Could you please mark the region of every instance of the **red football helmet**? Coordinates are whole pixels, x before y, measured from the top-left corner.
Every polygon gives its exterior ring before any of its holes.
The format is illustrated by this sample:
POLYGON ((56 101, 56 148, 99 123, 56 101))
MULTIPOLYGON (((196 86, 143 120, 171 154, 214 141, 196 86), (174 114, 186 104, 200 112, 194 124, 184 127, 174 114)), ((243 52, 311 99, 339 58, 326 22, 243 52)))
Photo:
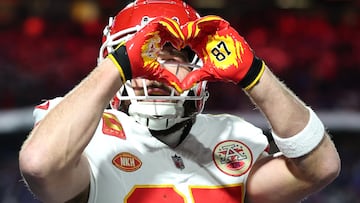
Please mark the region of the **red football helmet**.
POLYGON ((186 24, 187 22, 195 20, 200 17, 198 13, 191 7, 184 2, 180 0, 137 0, 128 5, 122 10, 113 18, 111 17, 109 20, 109 24, 105 27, 103 35, 103 44, 100 50, 99 60, 102 60, 109 52, 113 51, 113 47, 121 41, 126 40, 133 34, 140 29, 150 21, 154 18, 160 16, 170 18, 175 20, 181 25, 186 24))
MULTIPOLYGON (((131 86, 131 82, 127 81, 109 104, 114 109, 119 109, 121 104, 125 100, 130 100, 131 102, 127 109, 128 113, 132 116, 139 122, 145 125, 152 130, 165 130, 192 117, 203 110, 203 106, 208 96, 206 89, 206 81, 202 81, 191 89, 178 96, 173 93, 166 96, 155 96, 147 95, 145 90, 145 96, 136 96, 131 86), (153 102, 157 100, 169 100, 177 102, 153 102)), ((200 17, 198 13, 191 7, 181 0, 137 0, 129 4, 114 17, 109 19, 109 23, 105 28, 103 34, 103 43, 100 49, 98 62, 102 61, 108 53, 112 52, 118 44, 131 38, 135 32, 136 32, 153 19, 160 16, 173 19, 181 25, 183 25, 190 21, 194 21, 200 17)), ((195 69, 201 67, 201 62, 197 56, 190 54, 192 58, 188 60, 192 63, 184 64, 186 66, 195 69)), ((175 65, 164 62, 164 67, 167 65, 175 65)), ((178 66, 185 66, 183 64, 174 64, 178 66)))

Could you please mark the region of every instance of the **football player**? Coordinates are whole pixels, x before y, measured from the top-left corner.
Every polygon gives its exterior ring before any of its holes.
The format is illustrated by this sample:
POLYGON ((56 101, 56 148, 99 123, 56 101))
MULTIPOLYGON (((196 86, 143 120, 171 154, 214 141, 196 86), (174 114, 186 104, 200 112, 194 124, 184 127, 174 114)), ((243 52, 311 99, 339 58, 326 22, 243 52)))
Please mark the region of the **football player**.
POLYGON ((200 16, 193 8, 179 0, 137 0, 119 12, 104 29, 103 43, 99 53, 98 65, 86 78, 64 97, 49 100, 37 106, 34 111, 36 125, 23 145, 19 155, 20 168, 26 184, 39 200, 53 203, 57 202, 142 203, 215 202, 237 203, 250 202, 285 203, 298 202, 329 184, 337 177, 340 169, 339 155, 323 124, 312 109, 291 92, 271 71, 230 24, 219 16, 200 16), (243 89, 269 122, 274 140, 279 150, 277 154, 268 154, 269 143, 262 130, 238 116, 226 114, 214 115, 202 113, 208 95, 206 84, 214 81, 231 82, 243 89))

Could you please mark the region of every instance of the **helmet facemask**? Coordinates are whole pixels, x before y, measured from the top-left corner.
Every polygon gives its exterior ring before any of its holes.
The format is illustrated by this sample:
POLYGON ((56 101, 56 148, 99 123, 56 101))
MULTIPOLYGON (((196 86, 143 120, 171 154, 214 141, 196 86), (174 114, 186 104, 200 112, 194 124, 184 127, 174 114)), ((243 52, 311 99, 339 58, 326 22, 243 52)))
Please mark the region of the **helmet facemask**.
MULTIPOLYGON (((151 82, 145 79, 140 79, 142 84, 134 87, 134 81, 127 81, 117 93, 114 99, 121 102, 116 102, 119 106, 111 105, 112 108, 119 109, 120 107, 124 109, 124 106, 120 105, 120 104, 124 103, 129 106, 127 107, 127 113, 140 123, 152 130, 164 130, 170 128, 176 124, 192 118, 203 110, 203 106, 209 95, 206 89, 206 81, 203 81, 197 84, 192 88, 183 92, 182 94, 178 94, 174 88, 166 86, 167 88, 162 84, 153 81, 151 82), (168 89, 167 94, 160 95, 159 93, 153 94, 150 88, 157 88, 168 89)), ((185 66, 195 69, 201 67, 187 63, 165 62, 161 66, 172 66, 178 69, 185 66)), ((111 104, 115 104, 112 101, 111 104)))

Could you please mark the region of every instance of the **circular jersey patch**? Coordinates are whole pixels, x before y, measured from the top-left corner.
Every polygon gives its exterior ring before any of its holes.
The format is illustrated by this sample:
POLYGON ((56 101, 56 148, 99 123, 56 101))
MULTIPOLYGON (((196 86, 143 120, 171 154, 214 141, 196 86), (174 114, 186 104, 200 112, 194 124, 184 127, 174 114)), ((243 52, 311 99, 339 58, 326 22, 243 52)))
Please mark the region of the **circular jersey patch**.
POLYGON ((137 170, 141 167, 142 163, 140 159, 136 156, 130 153, 126 152, 121 152, 114 157, 112 161, 113 165, 114 165, 121 170, 125 171, 126 172, 132 172, 137 170))
POLYGON ((233 140, 226 140, 216 145, 213 151, 213 160, 217 168, 224 173, 231 176, 240 176, 246 173, 250 168, 252 164, 253 158, 252 154, 248 146, 243 143, 239 141, 233 140))

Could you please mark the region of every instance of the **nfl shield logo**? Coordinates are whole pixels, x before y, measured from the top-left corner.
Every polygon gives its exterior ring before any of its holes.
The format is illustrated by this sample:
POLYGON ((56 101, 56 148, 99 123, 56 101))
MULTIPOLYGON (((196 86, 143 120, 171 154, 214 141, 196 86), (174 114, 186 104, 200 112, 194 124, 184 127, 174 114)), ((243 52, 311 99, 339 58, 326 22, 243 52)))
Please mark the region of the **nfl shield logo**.
POLYGON ((185 168, 184 163, 181 157, 176 155, 176 153, 173 157, 172 155, 172 159, 174 163, 177 168, 182 170, 183 169, 185 168))

